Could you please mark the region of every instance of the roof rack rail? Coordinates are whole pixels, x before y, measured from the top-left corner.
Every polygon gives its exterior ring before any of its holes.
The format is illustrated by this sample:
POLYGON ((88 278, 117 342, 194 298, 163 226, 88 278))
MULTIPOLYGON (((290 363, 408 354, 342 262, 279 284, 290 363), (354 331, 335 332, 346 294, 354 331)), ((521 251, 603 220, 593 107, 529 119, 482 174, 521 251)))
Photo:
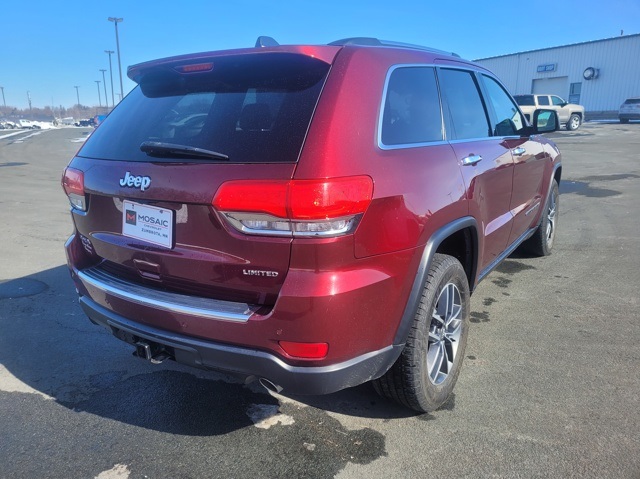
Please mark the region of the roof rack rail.
POLYGON ((379 39, 371 37, 350 37, 331 42, 327 45, 335 46, 356 45, 378 46, 382 46, 383 44, 379 39))
POLYGON ((256 49, 258 47, 270 47, 279 46, 279 43, 273 38, 269 36, 259 36, 256 41, 255 45, 256 49))
POLYGON ((453 52, 449 52, 424 46, 406 43, 382 40, 371 37, 353 37, 342 39, 329 43, 329 45, 336 46, 356 45, 371 46, 386 46, 404 48, 412 49, 447 55, 451 55, 459 58, 461 56, 453 52))

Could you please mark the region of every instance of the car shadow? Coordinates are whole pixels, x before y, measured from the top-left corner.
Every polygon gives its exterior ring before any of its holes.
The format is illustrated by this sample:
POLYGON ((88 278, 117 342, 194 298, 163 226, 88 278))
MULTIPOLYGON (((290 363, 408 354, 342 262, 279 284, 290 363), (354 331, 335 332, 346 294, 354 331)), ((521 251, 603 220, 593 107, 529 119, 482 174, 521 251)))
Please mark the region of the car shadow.
MULTIPOLYGON (((255 422, 246 412, 256 405, 276 411, 290 401, 270 394, 255 383, 247 387, 241 381, 218 373, 188 368, 171 361, 157 365, 132 357, 132 347, 119 341, 104 329, 92 324, 81 310, 66 264, 28 276, 0 282, 0 381, 8 381, 9 385, 0 383, 0 391, 35 394, 54 401, 72 411, 80 411, 147 429, 189 436, 207 436, 224 434, 251 425, 255 422), (10 375, 2 375, 2 366, 10 375)), ((321 410, 368 418, 393 419, 411 417, 417 414, 377 396, 369 383, 325 396, 303 397, 291 396, 297 403, 321 410)))

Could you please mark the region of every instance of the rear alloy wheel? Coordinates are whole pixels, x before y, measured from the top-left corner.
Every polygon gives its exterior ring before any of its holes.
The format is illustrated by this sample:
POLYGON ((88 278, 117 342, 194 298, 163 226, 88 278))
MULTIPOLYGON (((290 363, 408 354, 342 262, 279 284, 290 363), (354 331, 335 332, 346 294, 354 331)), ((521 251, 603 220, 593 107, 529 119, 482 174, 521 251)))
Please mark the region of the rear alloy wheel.
POLYGON ((559 190, 557 182, 553 180, 545 206, 540 224, 534 234, 522 245, 530 252, 538 256, 547 256, 551 254, 555 239, 558 221, 559 197, 559 190))
POLYGON ((581 121, 580 116, 576 114, 572 114, 567 124, 567 130, 572 131, 574 131, 578 129, 581 123, 581 121))
POLYGON ((373 382, 374 388, 380 395, 394 400, 405 406, 420 412, 434 411, 447 401, 454 387, 461 369, 469 327, 469 307, 470 293, 466 275, 459 261, 451 256, 435 254, 433 260, 418 309, 405 347, 400 357, 387 373, 373 382))

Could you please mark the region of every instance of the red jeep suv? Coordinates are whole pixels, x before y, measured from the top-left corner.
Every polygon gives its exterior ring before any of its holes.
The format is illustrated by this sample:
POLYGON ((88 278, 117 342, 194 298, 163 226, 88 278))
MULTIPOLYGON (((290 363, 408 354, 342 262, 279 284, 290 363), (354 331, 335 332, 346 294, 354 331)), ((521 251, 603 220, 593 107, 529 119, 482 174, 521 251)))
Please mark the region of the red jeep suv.
POLYGON ((537 133, 558 130, 554 111, 537 110, 530 126, 503 85, 486 69, 439 50, 356 37, 320 46, 281 46, 268 37, 260 37, 255 48, 221 51, 166 58, 129 67, 128 74, 138 85, 98 127, 66 168, 61 182, 70 202, 74 232, 65 245, 71 275, 88 318, 135 347, 136 355, 156 363, 167 359, 259 380, 267 388, 292 394, 325 394, 372 380, 376 391, 420 412, 434 410, 445 402, 459 376, 468 332, 470 295, 477 283, 523 242, 536 254, 549 255, 555 238, 561 166, 558 148, 537 133))

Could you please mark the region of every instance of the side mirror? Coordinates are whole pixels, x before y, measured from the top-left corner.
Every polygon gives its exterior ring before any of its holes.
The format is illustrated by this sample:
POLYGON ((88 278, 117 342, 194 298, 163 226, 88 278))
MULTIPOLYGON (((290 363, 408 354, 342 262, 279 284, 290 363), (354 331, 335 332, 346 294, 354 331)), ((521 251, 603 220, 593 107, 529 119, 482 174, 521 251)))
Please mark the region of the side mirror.
POLYGON ((560 127, 558 119, 557 114, 554 110, 537 109, 533 114, 533 118, 532 121, 534 134, 553 132, 559 130, 560 127))

